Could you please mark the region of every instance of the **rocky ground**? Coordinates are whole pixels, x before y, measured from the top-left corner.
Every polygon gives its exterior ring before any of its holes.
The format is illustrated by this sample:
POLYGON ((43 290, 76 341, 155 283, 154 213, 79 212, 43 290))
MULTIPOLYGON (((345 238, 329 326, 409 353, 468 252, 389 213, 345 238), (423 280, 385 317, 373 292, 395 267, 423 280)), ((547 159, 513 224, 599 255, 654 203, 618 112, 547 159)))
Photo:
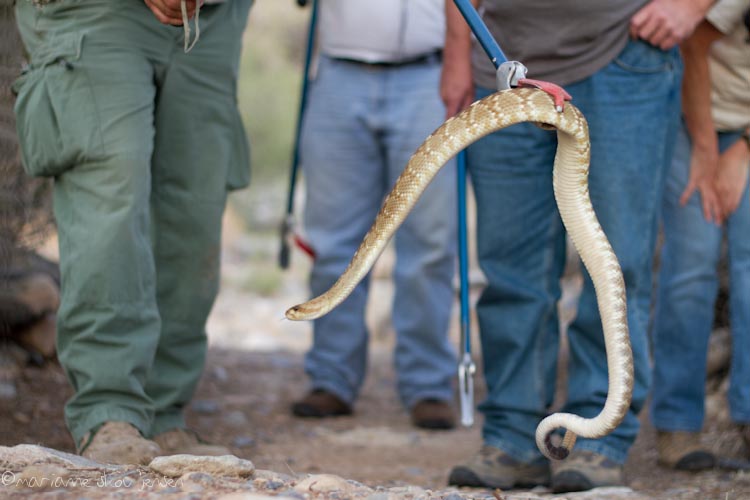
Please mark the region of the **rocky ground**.
MULTIPOLYGON (((431 433, 413 428, 395 396, 391 354, 393 339, 386 308, 392 291, 386 279, 374 279, 373 294, 377 299, 367 315, 373 329, 369 373, 354 416, 322 421, 296 419, 288 413, 289 404, 307 390, 301 357, 310 340, 309 326, 281 320, 285 308, 304 297, 305 256, 294 254, 293 269, 285 275, 270 268, 276 246, 275 238, 254 238, 237 229, 236 221, 229 219, 224 264, 224 286, 209 324, 211 347, 207 369, 188 414, 189 424, 207 439, 229 446, 237 458, 214 462, 179 457, 146 467, 108 467, 67 454, 74 449, 63 423, 63 405, 70 392, 62 370, 53 360, 36 367, 20 351, 5 349, 6 360, 0 366, 0 498, 211 498, 259 500, 272 497, 301 500, 361 498, 367 500, 458 500, 462 498, 509 500, 548 498, 587 499, 706 499, 729 500, 750 499, 750 473, 716 470, 694 474, 671 471, 657 466, 653 430, 644 414, 642 432, 625 467, 627 486, 557 496, 544 489, 505 491, 448 488, 445 481, 451 467, 478 450, 480 421, 473 428, 431 433)), ((726 386, 719 367, 711 382, 705 443, 727 457, 741 458, 747 452, 728 421, 723 396, 726 386)), ((376 275, 382 278, 387 274, 387 262, 376 275)), ((477 400, 482 398, 482 384, 479 376, 477 400)))

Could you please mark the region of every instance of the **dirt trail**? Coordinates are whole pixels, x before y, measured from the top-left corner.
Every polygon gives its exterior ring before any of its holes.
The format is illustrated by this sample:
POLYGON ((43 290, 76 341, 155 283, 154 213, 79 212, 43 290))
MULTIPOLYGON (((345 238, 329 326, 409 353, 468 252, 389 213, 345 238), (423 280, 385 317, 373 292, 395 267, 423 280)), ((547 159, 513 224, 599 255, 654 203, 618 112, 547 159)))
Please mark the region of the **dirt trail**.
MULTIPOLYGON (((302 255, 296 255, 293 272, 276 278, 280 281, 273 296, 263 296, 246 283, 249 267, 267 265, 275 241, 251 238, 232 229, 230 220, 224 263, 224 285, 209 324, 211 346, 207 369, 188 415, 189 424, 210 440, 230 446, 238 457, 251 459, 257 467, 288 475, 331 473, 375 487, 414 485, 433 490, 444 489, 449 469, 479 448, 481 420, 473 428, 444 432, 425 432, 412 427, 395 394, 391 355, 393 336, 387 320, 387 307, 392 291, 386 280, 374 279, 373 293, 377 300, 367 315, 373 328, 369 373, 353 417, 324 420, 301 420, 289 415, 289 404, 307 389, 301 358, 310 341, 309 325, 281 321, 283 310, 306 294, 304 287, 305 264, 302 255), (266 255, 260 260, 251 256, 266 255)), ((63 425, 63 403, 71 393, 61 368, 52 362, 43 367, 25 366, 16 382, 16 395, 0 404, 0 445, 38 444, 72 453, 74 447, 63 425)), ((653 430, 643 415, 644 427, 626 466, 626 478, 635 498, 672 499, 750 499, 750 474, 721 471, 694 474, 671 471, 657 466, 653 430)), ((726 456, 741 457, 745 452, 737 435, 728 423, 720 402, 717 410, 711 410, 705 438, 707 444, 726 456)), ((488 496, 488 491, 466 490, 461 493, 488 496)), ((477 378, 479 402, 483 393, 481 377, 477 378)), ((515 492, 511 498, 525 498, 522 492, 515 492)), ((610 498, 606 493, 585 498, 610 498)), ((383 276, 386 263, 376 275, 383 276)), ((457 327, 451 334, 457 342, 457 327)), ((545 493, 540 489, 527 495, 545 493)))

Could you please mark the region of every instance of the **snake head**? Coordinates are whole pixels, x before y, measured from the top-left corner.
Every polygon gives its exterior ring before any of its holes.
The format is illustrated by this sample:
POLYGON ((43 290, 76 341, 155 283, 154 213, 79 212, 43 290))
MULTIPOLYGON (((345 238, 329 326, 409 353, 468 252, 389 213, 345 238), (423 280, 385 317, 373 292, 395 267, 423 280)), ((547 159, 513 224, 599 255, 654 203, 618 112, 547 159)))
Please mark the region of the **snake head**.
POLYGON ((286 310, 285 315, 286 318, 293 321, 301 321, 307 319, 302 304, 298 304, 286 310))
POLYGON ((319 318, 329 312, 330 308, 326 308, 327 302, 319 296, 307 302, 296 305, 288 309, 285 313, 286 318, 293 321, 300 321, 313 320, 319 318))

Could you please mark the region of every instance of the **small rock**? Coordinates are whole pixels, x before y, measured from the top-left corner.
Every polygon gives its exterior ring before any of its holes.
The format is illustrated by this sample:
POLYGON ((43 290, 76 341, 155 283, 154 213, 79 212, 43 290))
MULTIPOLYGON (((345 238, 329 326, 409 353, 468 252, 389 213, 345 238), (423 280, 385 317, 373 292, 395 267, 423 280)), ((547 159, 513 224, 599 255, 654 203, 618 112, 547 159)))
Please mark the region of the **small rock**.
POLYGON ((331 443, 343 446, 357 446, 397 448, 414 446, 420 441, 420 437, 418 433, 414 432, 404 432, 396 431, 387 427, 379 426, 381 427, 358 427, 354 429, 342 432, 340 431, 332 431, 321 427, 317 430, 321 436, 331 443))
POLYGON ((53 358, 56 348, 56 314, 51 312, 46 314, 37 321, 30 325, 18 334, 18 340, 21 345, 32 352, 38 353, 43 358, 53 358))
POLYGON ((421 468, 415 467, 406 467, 404 470, 405 473, 412 476, 420 476, 425 473, 424 472, 421 468))
POLYGON ((384 492, 377 492, 368 496, 365 500, 398 500, 398 496, 393 494, 391 494, 384 492))
POLYGON ((218 497, 218 500, 279 500, 284 499, 287 497, 279 496, 265 495, 257 493, 245 492, 236 492, 228 494, 218 497))
POLYGON ((229 378, 229 376, 227 370, 223 367, 221 366, 217 366, 213 368, 213 374, 217 380, 221 381, 222 382, 226 382, 229 378))
POLYGON ((26 424, 30 422, 31 418, 27 415, 21 412, 14 412, 13 415, 13 419, 17 422, 22 424, 26 424))
POLYGON ((285 482, 289 482, 293 480, 293 477, 287 474, 277 472, 269 470, 261 469, 256 469, 253 475, 253 479, 257 479, 276 480, 285 482))
POLYGON ((247 436, 237 436, 232 442, 233 447, 241 448, 253 446, 255 443, 255 439, 251 437, 247 436))
POLYGON ((57 488, 62 485, 58 483, 69 476, 70 472, 66 469, 57 465, 47 464, 42 464, 38 465, 31 465, 23 469, 21 473, 14 477, 16 487, 40 489, 43 488, 57 488))
POLYGON ((600 487, 585 491, 569 493, 566 494, 565 498, 569 500, 584 500, 588 499, 593 500, 598 500, 603 499, 614 500, 641 499, 642 497, 634 492, 631 488, 622 486, 614 486, 610 487, 600 487))
POLYGON ((213 400, 194 400, 191 404, 191 409, 196 413, 209 415, 218 413, 220 409, 219 403, 213 400))
POLYGON ((258 489, 270 490, 274 491, 284 487, 294 479, 290 476, 284 474, 266 470, 256 470, 253 475, 252 486, 258 489))
POLYGON ((248 422, 247 418, 243 412, 239 410, 235 410, 226 414, 222 419, 225 423, 231 426, 237 427, 241 427, 246 426, 248 422))
POLYGON ((17 395, 17 391, 16 387, 14 383, 10 381, 0 380, 0 399, 14 399, 17 395))
POLYGON ((442 500, 463 500, 463 497, 457 493, 451 493, 446 496, 444 496, 443 495, 442 500))
POLYGON ((246 477, 252 475, 255 469, 253 464, 250 460, 241 459, 232 455, 216 456, 197 456, 180 454, 182 455, 177 455, 158 457, 151 461, 149 467, 156 472, 168 477, 178 477, 190 472, 201 472, 212 475, 246 477))
POLYGON ((297 483, 293 489, 303 493, 311 492, 316 493, 329 493, 334 491, 338 491, 344 493, 349 493, 354 488, 345 479, 339 476, 327 474, 319 474, 310 476, 297 483))
POLYGON ((205 487, 209 487, 215 484, 214 478, 209 474, 202 472, 189 472, 179 477, 177 482, 185 492, 198 492, 203 491, 205 487))
POLYGON ((422 488, 417 486, 409 485, 410 486, 396 487, 389 489, 389 493, 398 495, 399 497, 403 497, 407 496, 413 498, 417 498, 426 496, 427 491, 422 488))
POLYGON ((114 470, 123 469, 124 467, 111 465, 107 466, 80 456, 67 453, 52 449, 34 445, 22 444, 11 447, 0 446, 0 470, 9 469, 15 469, 34 464, 52 464, 70 468, 83 469, 96 469, 105 468, 111 471, 114 470))

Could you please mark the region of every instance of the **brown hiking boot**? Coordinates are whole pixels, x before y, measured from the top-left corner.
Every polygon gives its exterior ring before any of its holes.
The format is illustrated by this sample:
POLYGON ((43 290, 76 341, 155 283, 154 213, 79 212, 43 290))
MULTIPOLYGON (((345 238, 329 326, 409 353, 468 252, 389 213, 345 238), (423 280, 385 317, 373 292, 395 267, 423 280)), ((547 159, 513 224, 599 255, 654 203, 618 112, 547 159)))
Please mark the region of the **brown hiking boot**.
POLYGON ((662 465, 679 470, 696 471, 712 468, 716 465, 716 459, 714 455, 704 447, 701 444, 699 432, 676 431, 675 432, 657 431, 657 440, 658 462, 662 465))
POLYGON ((322 389, 315 389, 309 393, 301 400, 294 403, 290 409, 295 416, 302 417, 321 418, 328 417, 349 415, 353 414, 351 406, 332 393, 322 389))
POLYGON ((208 443, 203 440, 193 431, 182 428, 179 428, 161 433, 154 437, 154 441, 160 446, 163 456, 170 455, 184 454, 200 456, 215 456, 232 455, 232 452, 226 447, 208 443))
POLYGON ((453 409, 449 403, 445 401, 433 399, 425 399, 417 402, 411 409, 410 413, 412 424, 416 427, 433 430, 446 430, 455 428, 455 417, 453 409))
POLYGON ((129 464, 146 465, 161 452, 159 446, 154 442, 144 438, 136 427, 127 422, 112 421, 104 423, 97 431, 87 433, 80 442, 79 452, 82 456, 99 462, 114 464, 129 464))
POLYGON ((485 445, 465 464, 454 467, 451 471, 448 481, 449 485, 509 489, 520 487, 531 487, 549 484, 550 476, 549 462, 545 459, 540 459, 530 464, 523 463, 519 461, 497 448, 485 445))
POLYGON ((624 485, 623 466, 603 455, 587 450, 572 451, 567 459, 560 461, 554 461, 552 467, 553 473, 551 482, 552 492, 559 493, 588 490, 596 487, 624 485))

